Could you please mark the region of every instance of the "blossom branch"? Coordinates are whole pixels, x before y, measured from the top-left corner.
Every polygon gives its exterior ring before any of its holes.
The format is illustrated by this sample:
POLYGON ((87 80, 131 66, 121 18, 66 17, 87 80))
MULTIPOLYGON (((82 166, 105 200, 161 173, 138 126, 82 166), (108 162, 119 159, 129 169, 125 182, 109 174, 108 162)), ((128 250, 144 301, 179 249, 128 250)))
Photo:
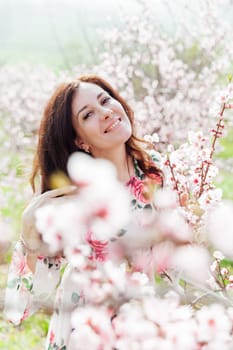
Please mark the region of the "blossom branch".
POLYGON ((210 165, 212 162, 213 155, 215 150, 215 146, 217 139, 218 138, 222 136, 222 131, 220 131, 224 128, 223 121, 223 115, 226 108, 226 103, 223 103, 219 114, 219 119, 216 125, 216 129, 214 129, 212 130, 214 137, 212 142, 210 155, 209 160, 209 161, 202 162, 202 167, 201 171, 203 175, 201 177, 200 192, 199 190, 198 197, 196 198, 200 198, 204 190, 204 188, 210 165), (205 165, 206 163, 206 167, 205 169, 205 165))
POLYGON ((177 180, 175 174, 174 170, 174 166, 172 166, 169 156, 170 155, 167 155, 167 159, 166 164, 169 168, 171 172, 172 178, 172 180, 174 184, 174 188, 177 193, 179 201, 180 206, 182 206, 181 193, 180 195, 179 187, 179 183, 178 178, 177 180))

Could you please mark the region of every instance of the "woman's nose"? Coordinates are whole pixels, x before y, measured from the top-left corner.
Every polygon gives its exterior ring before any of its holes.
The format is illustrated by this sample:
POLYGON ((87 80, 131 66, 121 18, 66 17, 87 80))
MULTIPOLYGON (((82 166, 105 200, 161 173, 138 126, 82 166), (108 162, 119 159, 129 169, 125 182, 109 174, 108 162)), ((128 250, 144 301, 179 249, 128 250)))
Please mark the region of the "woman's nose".
POLYGON ((102 119, 104 120, 111 119, 112 117, 113 112, 112 111, 111 109, 105 108, 102 112, 102 119))

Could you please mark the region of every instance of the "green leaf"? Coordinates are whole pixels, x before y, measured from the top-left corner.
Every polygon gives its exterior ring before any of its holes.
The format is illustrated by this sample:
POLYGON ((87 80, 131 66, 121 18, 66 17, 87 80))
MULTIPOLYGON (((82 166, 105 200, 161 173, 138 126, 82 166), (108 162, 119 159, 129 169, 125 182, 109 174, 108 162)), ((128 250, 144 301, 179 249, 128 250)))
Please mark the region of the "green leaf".
POLYGON ((32 284, 27 278, 23 278, 22 280, 26 288, 30 291, 32 288, 32 284))

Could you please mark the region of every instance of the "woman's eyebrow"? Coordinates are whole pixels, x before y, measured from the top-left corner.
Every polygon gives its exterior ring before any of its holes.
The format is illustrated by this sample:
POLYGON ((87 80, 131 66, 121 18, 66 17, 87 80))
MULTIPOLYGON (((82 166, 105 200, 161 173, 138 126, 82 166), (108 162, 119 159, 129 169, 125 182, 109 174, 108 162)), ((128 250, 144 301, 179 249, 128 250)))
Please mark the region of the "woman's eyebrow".
POLYGON ((98 99, 106 92, 102 92, 98 94, 97 99, 98 99))
MULTIPOLYGON (((81 112, 89 106, 87 105, 86 105, 80 109, 77 114, 77 118, 81 112)), ((106 92, 102 92, 97 95, 97 99, 98 99, 106 92)))
POLYGON ((86 105, 80 109, 77 114, 77 118, 81 112, 89 106, 87 105, 86 105))

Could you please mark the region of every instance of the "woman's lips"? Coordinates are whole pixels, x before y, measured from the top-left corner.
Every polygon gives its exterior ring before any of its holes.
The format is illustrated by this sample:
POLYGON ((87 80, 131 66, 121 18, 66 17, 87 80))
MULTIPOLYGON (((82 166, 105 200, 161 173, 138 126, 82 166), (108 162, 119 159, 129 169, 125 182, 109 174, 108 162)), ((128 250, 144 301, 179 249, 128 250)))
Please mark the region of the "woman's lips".
POLYGON ((119 119, 118 119, 114 121, 105 129, 104 133, 108 133, 115 129, 119 124, 121 121, 120 117, 119 119))

